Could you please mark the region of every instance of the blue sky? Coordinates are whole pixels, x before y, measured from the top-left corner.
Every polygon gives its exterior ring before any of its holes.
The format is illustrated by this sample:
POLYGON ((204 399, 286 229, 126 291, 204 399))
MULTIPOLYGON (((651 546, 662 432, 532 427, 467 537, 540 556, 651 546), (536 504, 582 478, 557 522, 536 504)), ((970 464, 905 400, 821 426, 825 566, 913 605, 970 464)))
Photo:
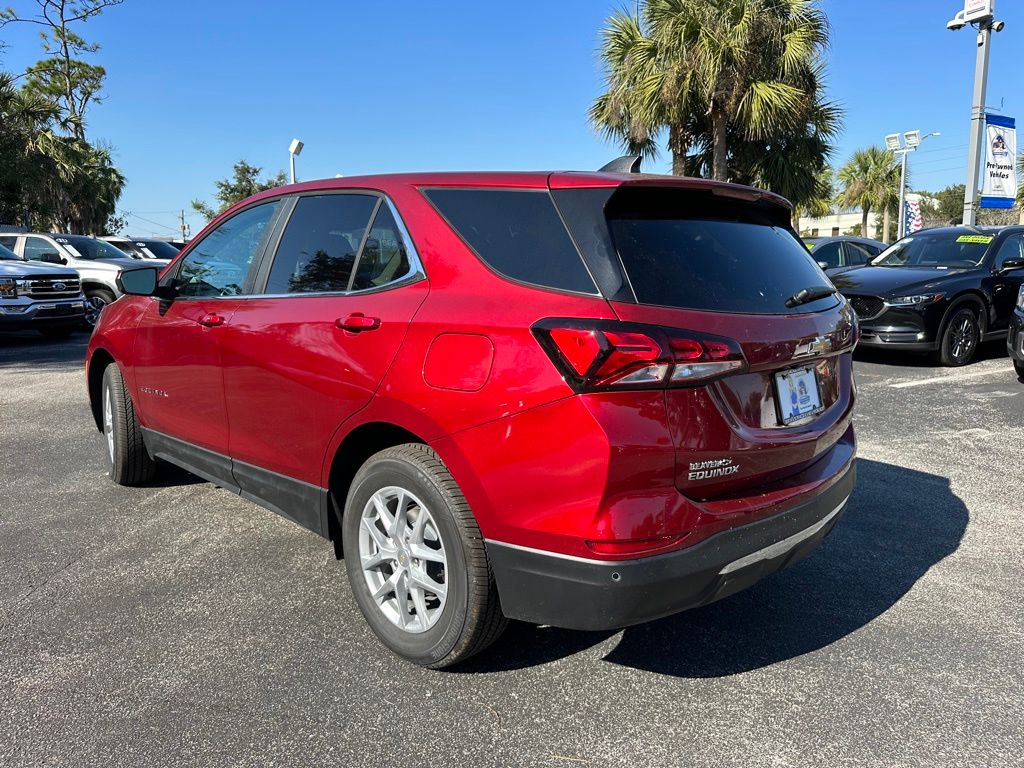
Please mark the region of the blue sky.
MULTIPOLYGON (((519 0, 513 4, 472 1, 363 3, 353 1, 276 3, 229 0, 159 2, 130 0, 85 25, 84 36, 103 45, 95 60, 108 69, 106 100, 89 114, 88 136, 109 142, 128 183, 120 208, 133 214, 129 229, 134 234, 173 234, 177 210, 184 207, 194 233, 205 222, 188 210, 191 198, 212 199, 214 180, 227 175, 234 161, 244 158, 271 173, 287 167, 289 140, 299 136, 307 144, 298 164, 299 178, 410 170, 596 168, 619 153, 587 125, 586 109, 603 84, 595 54, 603 21, 621 2, 606 0, 519 0)), ((831 96, 846 106, 846 124, 834 160, 837 165, 853 150, 902 130, 942 131, 912 158, 912 186, 933 189, 964 181, 975 51, 973 31, 947 32, 944 24, 958 8, 957 0, 823 0, 834 30, 828 71, 831 96)), ((1024 34, 1024 6, 1016 0, 997 0, 998 15, 1008 23, 993 47, 989 102, 1011 116, 1021 116, 1020 65, 1013 52, 1024 34)), ((18 72, 41 56, 34 29, 7 27, 2 66, 18 72)), ((4 0, 25 12, 31 0, 4 0)), ((664 156, 654 170, 668 170, 664 156)))

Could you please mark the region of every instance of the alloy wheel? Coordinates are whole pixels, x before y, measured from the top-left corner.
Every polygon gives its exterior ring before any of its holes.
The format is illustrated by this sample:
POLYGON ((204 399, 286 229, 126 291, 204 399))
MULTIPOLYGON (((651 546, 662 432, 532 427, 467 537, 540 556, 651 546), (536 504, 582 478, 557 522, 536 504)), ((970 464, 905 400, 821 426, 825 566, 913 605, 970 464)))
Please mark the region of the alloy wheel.
POLYGON ((109 387, 105 387, 103 393, 103 430, 107 445, 109 457, 112 465, 114 461, 114 433, 112 411, 111 395, 109 387))
POLYGON ((956 326, 952 329, 951 350, 952 355, 955 359, 960 360, 968 359, 973 352, 977 342, 977 336, 973 321, 967 314, 957 321, 956 326))
POLYGON ((389 486, 376 491, 367 503, 361 516, 358 547, 361 567, 374 604, 393 625, 410 634, 422 633, 434 626, 442 614, 446 603, 448 587, 448 562, 438 526, 427 507, 412 493, 400 487, 389 486))
POLYGON ((102 296, 94 295, 87 298, 85 304, 85 322, 90 326, 94 326, 98 320, 101 312, 108 303, 102 296))

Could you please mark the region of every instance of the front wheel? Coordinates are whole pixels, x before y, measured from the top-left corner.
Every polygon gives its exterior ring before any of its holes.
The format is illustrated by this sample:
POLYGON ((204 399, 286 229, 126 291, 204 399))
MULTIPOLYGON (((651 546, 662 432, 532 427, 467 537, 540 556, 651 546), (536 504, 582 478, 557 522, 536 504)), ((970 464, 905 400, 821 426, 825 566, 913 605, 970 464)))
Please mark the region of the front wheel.
POLYGON ((103 309, 117 298, 110 290, 102 288, 94 288, 86 290, 85 313, 84 321, 86 325, 91 328, 95 326, 103 309))
POLYGON ((101 392, 101 410, 105 452, 110 477, 115 483, 128 486, 141 484, 153 478, 156 470, 156 464, 147 451, 143 442, 141 427, 134 410, 134 405, 116 363, 112 363, 104 370, 101 392))
POLYGON ((496 588, 480 531, 462 492, 436 453, 425 445, 409 444, 383 450, 365 463, 354 478, 345 507, 343 523, 343 548, 349 582, 356 602, 375 635, 394 653, 421 666, 438 669, 456 664, 483 650, 501 634, 507 622, 500 610, 496 588))
POLYGON ((946 326, 940 342, 940 358, 943 365, 958 367, 968 364, 973 358, 980 342, 981 332, 979 322, 975 311, 966 307, 955 309, 946 326))

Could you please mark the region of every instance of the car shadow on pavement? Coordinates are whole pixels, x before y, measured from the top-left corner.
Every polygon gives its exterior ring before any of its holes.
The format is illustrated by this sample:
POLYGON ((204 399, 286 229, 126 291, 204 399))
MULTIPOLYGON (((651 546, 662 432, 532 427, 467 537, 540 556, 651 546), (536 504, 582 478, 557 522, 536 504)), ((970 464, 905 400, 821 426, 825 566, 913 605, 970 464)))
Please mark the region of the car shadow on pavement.
POLYGON ((0 334, 0 368, 11 367, 29 368, 46 367, 76 367, 84 365, 85 353, 90 334, 84 332, 77 332, 66 338, 47 339, 34 332, 11 334, 0 334))
MULTIPOLYGON (((788 570, 765 579, 751 589, 714 604, 626 630, 604 661, 657 673, 688 678, 719 677, 750 671, 823 648, 872 622, 900 600, 931 567, 957 550, 970 518, 966 506, 952 491, 947 478, 868 460, 859 460, 857 488, 839 525, 817 551, 788 570)), ((494 648, 457 669, 466 672, 490 672, 533 666, 575 654, 611 638, 615 633, 585 633, 515 624, 494 648)))
MULTIPOLYGON (((876 364, 912 368, 925 368, 944 369, 945 367, 930 353, 907 352, 858 346, 854 353, 854 360, 876 364)), ((994 359, 1008 358, 1005 340, 996 340, 982 343, 972 361, 967 367, 976 363, 994 359)))

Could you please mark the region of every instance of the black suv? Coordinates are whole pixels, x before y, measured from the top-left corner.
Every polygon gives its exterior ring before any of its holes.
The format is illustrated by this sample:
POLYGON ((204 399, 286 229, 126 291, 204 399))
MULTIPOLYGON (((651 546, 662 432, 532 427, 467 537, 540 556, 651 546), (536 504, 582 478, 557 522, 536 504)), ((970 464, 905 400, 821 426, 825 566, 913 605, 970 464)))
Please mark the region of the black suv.
POLYGON ((834 284, 853 306, 861 322, 862 346, 934 352, 945 365, 960 366, 970 362, 981 342, 1006 337, 1020 286, 1024 283, 1024 225, 1000 228, 950 227, 925 230, 902 239, 874 259, 868 266, 842 269, 829 274, 834 284))

